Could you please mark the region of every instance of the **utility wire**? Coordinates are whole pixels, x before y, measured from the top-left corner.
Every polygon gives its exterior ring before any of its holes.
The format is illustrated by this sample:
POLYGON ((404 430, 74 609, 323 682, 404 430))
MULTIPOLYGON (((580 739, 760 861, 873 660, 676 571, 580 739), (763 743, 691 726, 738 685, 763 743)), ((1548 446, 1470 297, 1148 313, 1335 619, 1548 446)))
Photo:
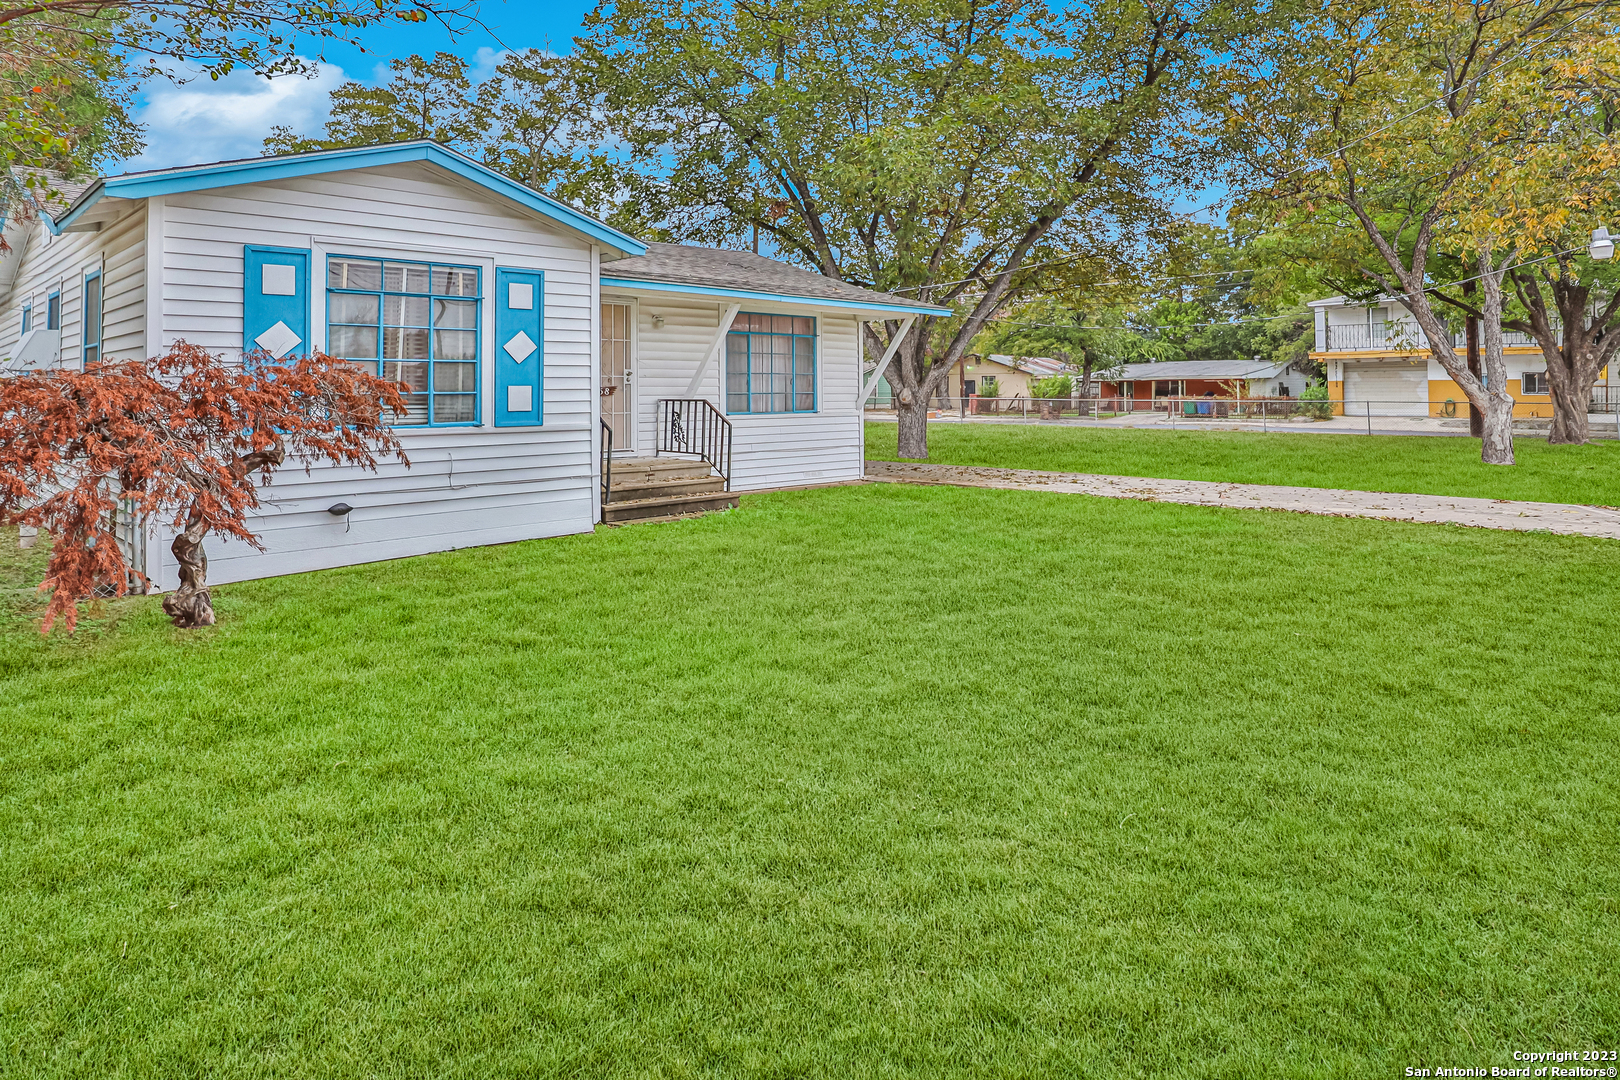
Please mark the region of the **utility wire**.
MULTIPOLYGON (((1121 330, 1126 331, 1191 329, 1224 326, 1238 326, 1303 317, 1299 311, 1278 315, 1226 321, 1216 321, 1196 323, 1106 326, 1102 325, 1077 325, 1069 323, 1051 323, 1010 320, 995 320, 992 325, 1085 330, 1121 330)), ((1577 247, 1502 267, 1498 272, 1502 273, 1584 250, 1577 247)), ((1428 286, 1425 291, 1434 291, 1479 280, 1488 275, 1482 273, 1471 277, 1428 286)), ((1400 297, 1390 296, 1393 301, 1404 302, 1400 297)))

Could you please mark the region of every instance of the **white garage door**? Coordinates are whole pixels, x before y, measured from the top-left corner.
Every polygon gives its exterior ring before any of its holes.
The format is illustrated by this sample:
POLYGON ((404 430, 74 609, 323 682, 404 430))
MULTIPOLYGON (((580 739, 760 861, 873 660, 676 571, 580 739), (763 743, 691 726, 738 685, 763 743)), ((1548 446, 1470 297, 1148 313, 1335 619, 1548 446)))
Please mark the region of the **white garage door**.
POLYGON ((1379 364, 1346 364, 1344 372, 1345 413, 1351 416, 1425 416, 1428 411, 1428 393, 1426 364, 1383 363, 1379 364))

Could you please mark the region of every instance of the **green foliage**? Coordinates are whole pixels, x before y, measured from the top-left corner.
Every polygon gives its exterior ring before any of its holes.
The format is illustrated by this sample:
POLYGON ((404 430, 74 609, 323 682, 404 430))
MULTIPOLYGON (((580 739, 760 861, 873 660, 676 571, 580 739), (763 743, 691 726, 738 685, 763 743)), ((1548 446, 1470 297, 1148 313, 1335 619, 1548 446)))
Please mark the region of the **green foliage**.
POLYGON ((147 75, 168 78, 171 64, 193 66, 214 80, 240 67, 262 75, 313 74, 324 44, 335 41, 363 48, 359 32, 391 22, 420 23, 435 21, 454 38, 477 23, 462 0, 94 0, 58 0, 28 5, 9 0, 0 9, 0 55, 38 57, 31 49, 34 39, 42 37, 54 42, 65 59, 102 52, 121 58, 140 58, 147 75))
POLYGON ((26 219, 38 209, 58 207, 62 199, 55 186, 56 178, 77 179, 96 172, 108 161, 132 155, 141 148, 140 130, 130 117, 131 83, 123 60, 103 42, 25 19, 0 25, 0 47, 8 62, 0 64, 0 219, 26 219))
POLYGON ((1301 410, 1304 414, 1320 420, 1330 419, 1332 413, 1332 406, 1329 402, 1329 388, 1324 380, 1314 380, 1298 395, 1301 402, 1309 403, 1301 410))
POLYGON ((27 627, 0 640, 0 919, 4 1073, 36 1080, 82 1077, 1076 1077, 1397 1077, 1409 1062, 1501 1062, 1513 1047, 1607 1046, 1619 1026, 1620 908, 1610 761, 1620 730, 1611 630, 1619 602, 1613 542, 1003 491, 879 484, 747 497, 725 515, 215 587, 223 625, 182 638, 144 597, 96 642, 44 643, 27 627), (1508 577, 1527 597, 1510 618, 1481 619, 1456 584, 1508 577), (916 593, 936 599, 915 619, 895 614, 916 593))
POLYGON ((978 382, 978 396, 988 398, 995 398, 999 396, 999 382, 996 376, 984 376, 978 382))
POLYGON ((1073 382, 1070 376, 1066 374, 1060 374, 1038 380, 1031 384, 1031 396, 1037 398, 1068 398, 1072 396, 1073 390, 1073 382))

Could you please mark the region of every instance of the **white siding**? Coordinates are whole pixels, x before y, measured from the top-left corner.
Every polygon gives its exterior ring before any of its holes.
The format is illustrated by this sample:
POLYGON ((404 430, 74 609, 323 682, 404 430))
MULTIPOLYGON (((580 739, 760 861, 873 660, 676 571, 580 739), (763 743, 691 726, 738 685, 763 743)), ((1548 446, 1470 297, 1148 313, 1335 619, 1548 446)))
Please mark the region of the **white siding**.
POLYGON ((0 302, 0 357, 9 357, 20 339, 21 309, 33 297, 36 325, 44 326, 46 296, 52 291, 61 290, 62 365, 76 367, 82 364, 82 290, 85 273, 99 267, 102 271, 104 295, 103 337, 105 356, 126 359, 142 357, 145 347, 144 280, 145 216, 142 204, 134 204, 128 212, 96 232, 70 232, 52 237, 42 223, 36 223, 26 245, 21 248, 20 261, 11 291, 0 302))
MULTIPOLYGON (((733 490, 745 490, 856 479, 862 474, 862 428, 855 400, 859 392, 860 366, 856 319, 851 313, 797 304, 749 302, 743 304, 744 311, 815 316, 819 340, 817 350, 818 410, 812 414, 733 415, 733 490)), ((638 452, 650 454, 656 445, 657 401, 698 395, 720 405, 725 349, 711 362, 698 393, 689 396, 688 387, 716 333, 726 303, 709 300, 673 298, 667 293, 619 293, 617 299, 638 298, 635 368, 638 452), (655 328, 652 317, 661 315, 664 325, 655 328)), ((605 293, 604 300, 613 301, 617 296, 605 293)))
MULTIPOLYGON (((250 524, 268 550, 262 553, 211 539, 209 579, 226 582, 499 542, 588 531, 594 526, 592 441, 596 417, 592 362, 592 272, 590 242, 427 165, 420 163, 261 183, 165 197, 160 215, 164 235, 161 345, 180 339, 235 356, 242 348, 243 245, 252 243, 311 249, 312 338, 325 347, 325 254, 351 253, 438 258, 482 267, 484 297, 482 357, 483 428, 399 429, 412 468, 386 462, 375 474, 317 464, 309 475, 289 464, 262 493, 265 506, 250 524), (492 425, 495 266, 531 268, 545 272, 543 427, 496 429, 492 425), (341 501, 355 508, 346 521, 325 511, 341 501)), ((177 584, 167 531, 151 544, 164 563, 149 569, 163 589, 177 584)))

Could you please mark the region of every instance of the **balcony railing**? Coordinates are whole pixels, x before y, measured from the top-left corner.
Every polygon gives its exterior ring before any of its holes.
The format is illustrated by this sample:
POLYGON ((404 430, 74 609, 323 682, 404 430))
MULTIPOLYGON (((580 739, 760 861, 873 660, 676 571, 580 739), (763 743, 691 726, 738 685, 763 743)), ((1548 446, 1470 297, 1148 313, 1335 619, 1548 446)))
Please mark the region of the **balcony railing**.
POLYGON ((1386 323, 1375 323, 1370 325, 1328 325, 1327 330, 1327 349, 1337 351, 1375 350, 1389 348, 1393 344, 1386 323))
MULTIPOLYGON (((1326 350, 1335 351, 1364 351, 1398 349, 1405 351, 1423 351, 1427 349, 1427 339, 1417 327, 1377 323, 1369 325, 1328 325, 1326 350)), ((1503 341, 1505 347, 1536 347, 1540 344, 1533 335, 1513 330, 1503 330, 1503 341)), ((1454 335, 1453 345, 1458 348, 1466 348, 1466 333, 1459 332, 1454 335)), ((1561 334, 1561 328, 1555 327, 1553 332, 1561 334)))

